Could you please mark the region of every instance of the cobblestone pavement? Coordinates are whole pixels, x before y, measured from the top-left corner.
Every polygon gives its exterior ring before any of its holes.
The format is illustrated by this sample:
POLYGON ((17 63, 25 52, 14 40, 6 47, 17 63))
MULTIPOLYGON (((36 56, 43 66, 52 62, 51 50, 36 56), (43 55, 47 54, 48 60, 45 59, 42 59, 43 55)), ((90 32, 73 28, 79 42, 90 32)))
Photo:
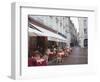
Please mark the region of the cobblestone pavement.
POLYGON ((87 64, 88 62, 88 49, 87 48, 73 47, 72 52, 69 56, 64 58, 63 62, 59 64, 53 62, 51 65, 67 65, 80 64, 87 64))

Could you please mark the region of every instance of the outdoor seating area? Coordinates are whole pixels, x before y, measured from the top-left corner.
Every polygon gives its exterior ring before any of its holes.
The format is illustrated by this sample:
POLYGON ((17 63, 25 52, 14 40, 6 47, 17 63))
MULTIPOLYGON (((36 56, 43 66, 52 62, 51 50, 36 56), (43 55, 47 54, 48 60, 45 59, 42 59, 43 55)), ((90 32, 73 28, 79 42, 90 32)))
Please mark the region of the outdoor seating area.
POLYGON ((57 65, 61 65, 78 64, 86 64, 87 62, 87 54, 87 50, 84 49, 84 47, 88 48, 87 40, 88 42, 87 33, 87 26, 85 26, 83 25, 87 22, 87 18, 80 18, 74 17, 76 18, 71 17, 67 17, 51 16, 37 16, 29 15, 28 18, 28 51, 28 65, 29 67, 34 66, 42 66, 57 65), (77 33, 78 29, 76 29, 74 24, 73 19, 76 19, 80 27, 79 32, 78 31, 77 33), (80 25, 82 22, 82 30, 80 25), (84 35, 81 33, 85 33, 84 35), (86 52, 82 53, 84 52, 82 51, 86 51, 86 52), (82 35, 84 36, 79 36, 82 35), (84 54, 85 53, 86 53, 86 55, 84 54), (85 36, 87 37, 84 37, 85 36), (82 38, 83 37, 85 38, 82 38))
POLYGON ((51 63, 55 62, 57 64, 62 63, 64 60, 63 61, 64 57, 68 57, 71 53, 72 52, 72 48, 56 49, 54 47, 53 51, 49 49, 46 50, 45 54, 41 54, 38 50, 32 52, 31 56, 28 58, 28 66, 45 66, 49 65, 50 62, 53 62, 51 63))

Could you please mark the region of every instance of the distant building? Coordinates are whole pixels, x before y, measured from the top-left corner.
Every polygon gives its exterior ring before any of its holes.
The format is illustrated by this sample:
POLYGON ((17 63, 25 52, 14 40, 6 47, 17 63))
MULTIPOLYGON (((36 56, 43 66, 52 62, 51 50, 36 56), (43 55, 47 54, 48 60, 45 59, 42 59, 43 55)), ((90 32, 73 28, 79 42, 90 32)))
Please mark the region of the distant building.
POLYGON ((88 32, 87 34, 88 30, 87 24, 88 26, 87 22, 88 24, 87 20, 88 21, 86 17, 80 17, 78 18, 79 24, 79 32, 78 36, 79 42, 80 47, 85 48, 83 47, 88 47, 88 32))
POLYGON ((77 41, 77 31, 74 24, 71 20, 69 20, 69 24, 70 36, 70 46, 72 46, 72 47, 76 45, 77 41))

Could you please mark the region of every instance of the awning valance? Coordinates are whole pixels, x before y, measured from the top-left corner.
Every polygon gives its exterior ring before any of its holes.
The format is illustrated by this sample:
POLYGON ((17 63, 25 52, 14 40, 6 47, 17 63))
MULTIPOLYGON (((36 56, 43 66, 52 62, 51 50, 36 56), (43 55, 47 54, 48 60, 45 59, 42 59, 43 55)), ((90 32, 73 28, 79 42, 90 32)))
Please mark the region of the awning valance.
POLYGON ((29 27, 28 29, 29 35, 30 36, 43 36, 45 35, 41 32, 39 32, 39 31, 29 27))

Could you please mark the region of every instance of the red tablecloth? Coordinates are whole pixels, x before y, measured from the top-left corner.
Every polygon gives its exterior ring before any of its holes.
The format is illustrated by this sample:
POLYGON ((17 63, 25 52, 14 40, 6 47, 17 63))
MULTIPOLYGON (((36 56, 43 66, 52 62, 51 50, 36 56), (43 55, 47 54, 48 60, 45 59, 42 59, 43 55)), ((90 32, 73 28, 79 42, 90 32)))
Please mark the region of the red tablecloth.
POLYGON ((46 66, 47 64, 46 60, 45 60, 41 58, 42 59, 37 60, 30 58, 28 60, 28 66, 46 66))
POLYGON ((58 53, 59 56, 64 57, 65 53, 63 52, 58 53))
POLYGON ((41 58, 42 59, 36 60, 36 66, 46 66, 47 64, 46 60, 45 60, 41 58))

